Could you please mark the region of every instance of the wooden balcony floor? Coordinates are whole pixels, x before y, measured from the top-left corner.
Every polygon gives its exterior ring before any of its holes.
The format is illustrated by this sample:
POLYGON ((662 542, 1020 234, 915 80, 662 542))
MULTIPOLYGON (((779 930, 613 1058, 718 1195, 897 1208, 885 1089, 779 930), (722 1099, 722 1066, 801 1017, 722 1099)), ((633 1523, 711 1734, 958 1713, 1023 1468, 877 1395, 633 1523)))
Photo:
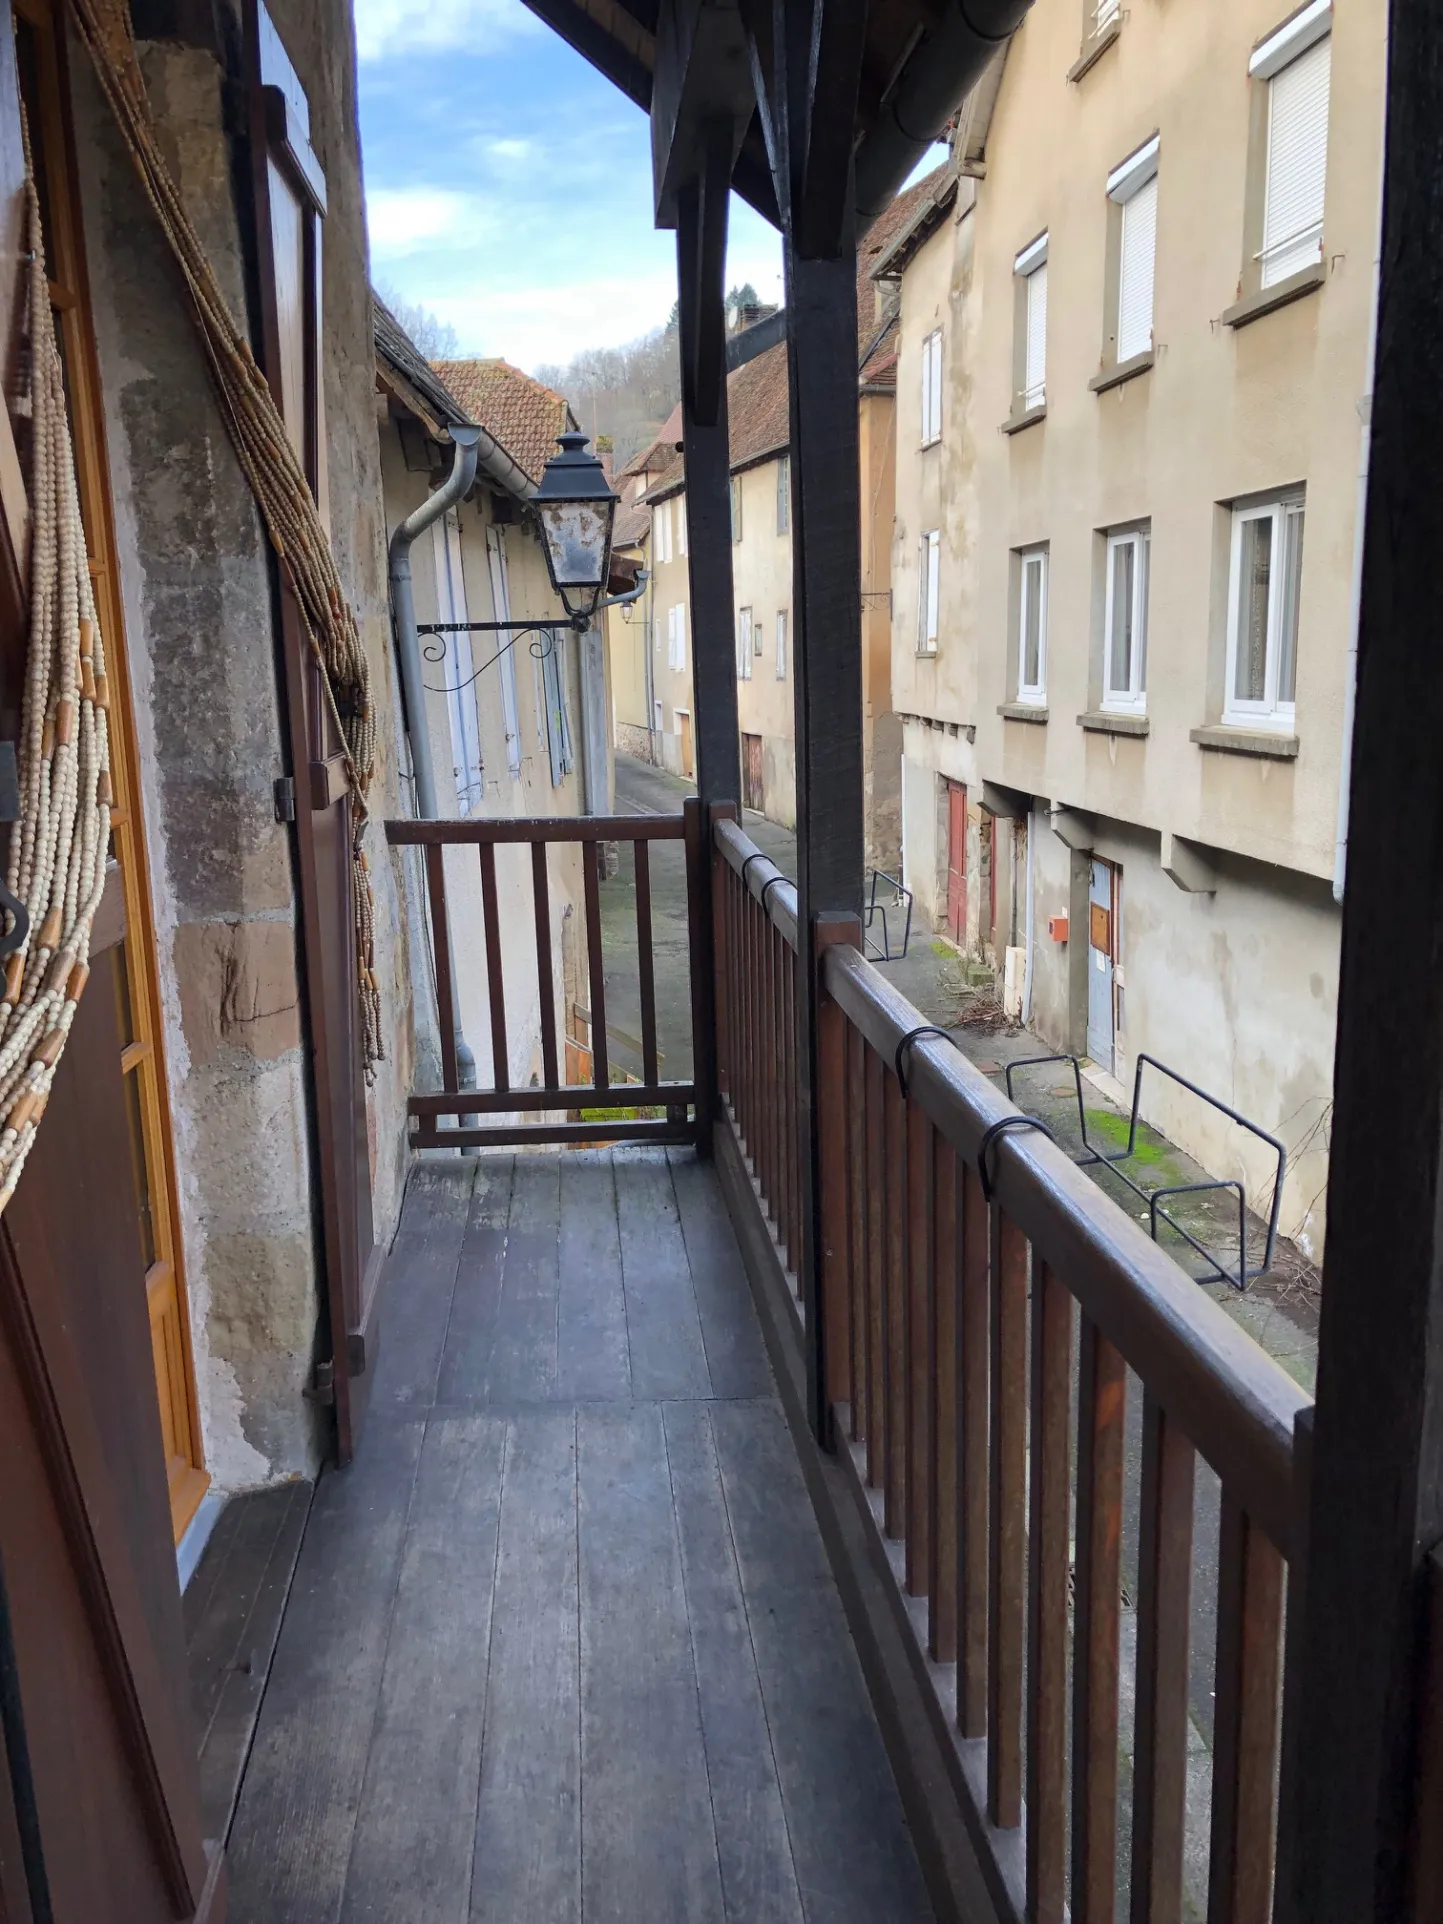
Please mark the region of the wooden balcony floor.
POLYGON ((893 1779, 775 1388, 739 1256, 712 1172, 687 1152, 613 1152, 434 1162, 417 1168, 390 1263, 383 1346, 367 1429, 354 1466, 323 1478, 314 1501, 229 1844, 232 1924, 529 1924, 821 1920, 834 1924, 907 1924, 932 1917, 893 1779))

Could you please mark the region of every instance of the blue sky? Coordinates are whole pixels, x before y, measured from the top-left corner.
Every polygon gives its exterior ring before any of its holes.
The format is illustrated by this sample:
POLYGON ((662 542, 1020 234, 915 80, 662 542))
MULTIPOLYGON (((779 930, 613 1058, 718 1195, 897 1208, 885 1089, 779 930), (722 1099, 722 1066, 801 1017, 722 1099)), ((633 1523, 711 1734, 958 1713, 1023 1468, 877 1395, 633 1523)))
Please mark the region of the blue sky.
MULTIPOLYGON (((580 348, 624 343, 664 323, 675 297, 674 236, 652 227, 649 131, 647 118, 516 0, 356 0, 362 137, 374 280, 407 300, 423 303, 456 328, 463 353, 503 356, 524 368, 566 360, 580 348)), ((751 281, 763 299, 781 299, 781 248, 774 230, 733 197, 729 282, 751 281)))

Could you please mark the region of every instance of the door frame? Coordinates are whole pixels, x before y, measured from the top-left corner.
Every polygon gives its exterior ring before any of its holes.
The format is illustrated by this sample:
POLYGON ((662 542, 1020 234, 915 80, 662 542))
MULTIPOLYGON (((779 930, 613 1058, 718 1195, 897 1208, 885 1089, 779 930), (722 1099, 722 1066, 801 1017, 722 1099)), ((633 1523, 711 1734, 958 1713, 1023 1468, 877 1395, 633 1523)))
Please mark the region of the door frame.
POLYGON ((946 805, 946 836, 944 916, 948 938, 965 952, 969 899, 969 881, 967 867, 967 846, 970 817, 970 803, 967 785, 946 777, 941 777, 946 805), (960 798, 962 825, 960 864, 953 865, 953 809, 954 797, 960 798), (951 911, 952 891, 952 875, 959 874, 960 912, 959 925, 955 927, 951 911))

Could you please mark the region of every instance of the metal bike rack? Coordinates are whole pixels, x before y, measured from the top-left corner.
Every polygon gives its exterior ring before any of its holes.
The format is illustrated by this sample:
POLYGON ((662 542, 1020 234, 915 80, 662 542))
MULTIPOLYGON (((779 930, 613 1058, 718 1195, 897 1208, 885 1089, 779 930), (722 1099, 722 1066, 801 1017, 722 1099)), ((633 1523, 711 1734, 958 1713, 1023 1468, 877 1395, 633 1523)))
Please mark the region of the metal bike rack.
POLYGON ((909 944, 913 901, 912 894, 897 877, 875 868, 870 871, 870 886, 863 917, 865 951, 871 959, 890 962, 905 958, 909 944), (900 946, 892 947, 893 926, 888 913, 903 911, 905 915, 902 924, 900 946), (879 882, 892 892, 892 900, 878 900, 879 882), (881 943, 874 933, 880 916, 881 943))
POLYGON ((1258 1125, 1154 1057, 1140 1052, 1137 1058, 1126 1148, 1110 1152, 1089 1140, 1078 1056, 1059 1054, 1020 1059, 1005 1066, 1007 1096, 1014 1101, 1013 1078, 1016 1071, 1065 1062, 1072 1066, 1083 1154, 1072 1158, 1079 1167, 1104 1163, 1148 1207, 1150 1234, 1156 1243, 1159 1221, 1167 1225, 1211 1266, 1210 1272, 1197 1278, 1198 1282, 1223 1281, 1244 1292, 1250 1281, 1270 1268, 1274 1257, 1286 1158, 1285 1145, 1258 1125), (1277 1164, 1262 1263, 1253 1269, 1247 1263, 1246 1194, 1242 1183, 1233 1179, 1214 1179, 1147 1190, 1121 1165, 1135 1156, 1143 1072, 1148 1065, 1258 1138, 1276 1152, 1277 1164), (1226 1190, 1236 1194, 1238 1207, 1239 1251, 1237 1272, 1227 1269, 1213 1252, 1161 1206, 1164 1199, 1190 1194, 1226 1190))

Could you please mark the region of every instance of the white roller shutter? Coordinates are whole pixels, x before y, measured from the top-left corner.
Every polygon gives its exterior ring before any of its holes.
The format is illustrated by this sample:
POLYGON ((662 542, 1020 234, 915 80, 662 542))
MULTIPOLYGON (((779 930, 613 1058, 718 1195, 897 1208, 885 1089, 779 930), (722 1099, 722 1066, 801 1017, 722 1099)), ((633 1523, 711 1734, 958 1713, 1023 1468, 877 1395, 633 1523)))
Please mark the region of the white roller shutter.
POLYGON ((1328 130, 1331 36, 1319 41, 1275 75, 1269 83, 1269 118, 1261 277, 1264 289, 1321 260, 1328 130))
POLYGON ((1117 360, 1121 362, 1148 351, 1152 345, 1158 176, 1154 175, 1123 204, 1117 342, 1117 360))
POLYGON ((1045 399, 1046 385, 1047 266, 1045 262, 1030 273, 1026 281, 1026 320, 1024 406, 1028 408, 1042 405, 1045 399))

